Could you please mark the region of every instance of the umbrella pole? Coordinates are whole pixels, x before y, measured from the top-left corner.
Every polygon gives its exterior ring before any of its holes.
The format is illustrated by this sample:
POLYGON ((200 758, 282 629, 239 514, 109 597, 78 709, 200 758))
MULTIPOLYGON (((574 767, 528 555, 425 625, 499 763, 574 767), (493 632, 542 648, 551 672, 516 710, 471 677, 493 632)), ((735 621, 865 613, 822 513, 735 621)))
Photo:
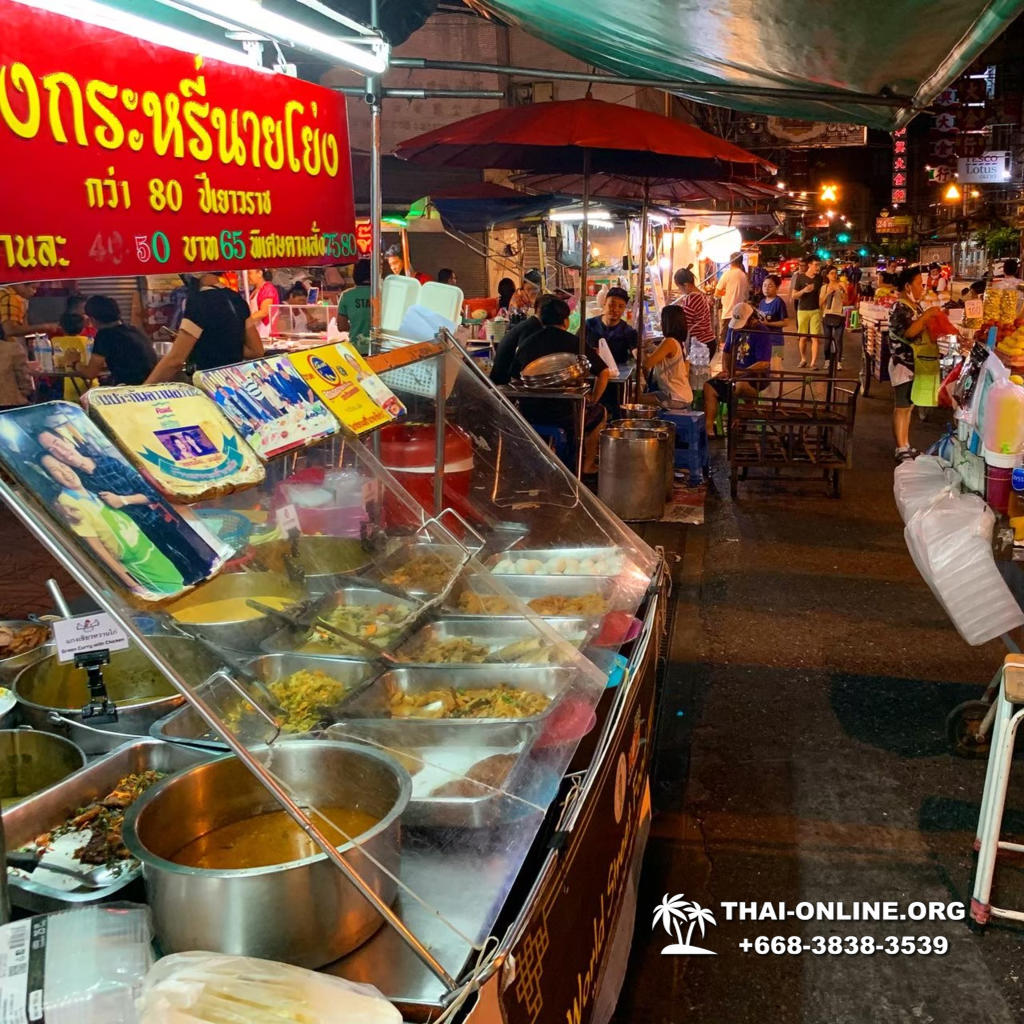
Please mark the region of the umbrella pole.
POLYGON ((587 282, 589 262, 589 214, 591 185, 590 176, 591 155, 589 149, 583 149, 583 216, 581 236, 580 302, 579 351, 581 356, 585 354, 586 332, 587 290, 587 282))
POLYGON ((647 273, 647 236, 649 224, 648 210, 650 189, 649 180, 645 178, 644 185, 641 219, 640 242, 639 280, 637 292, 637 349, 636 378, 633 394, 633 401, 638 403, 640 392, 640 366, 643 355, 643 344, 645 320, 645 292, 647 273))

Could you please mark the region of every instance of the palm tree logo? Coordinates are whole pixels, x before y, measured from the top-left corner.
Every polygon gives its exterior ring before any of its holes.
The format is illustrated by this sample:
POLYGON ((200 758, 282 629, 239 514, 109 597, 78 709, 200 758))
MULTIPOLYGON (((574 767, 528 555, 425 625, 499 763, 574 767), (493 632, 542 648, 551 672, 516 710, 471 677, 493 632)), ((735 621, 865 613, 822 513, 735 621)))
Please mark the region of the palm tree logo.
POLYGON ((717 955, 712 951, 690 944, 695 927, 699 927, 702 940, 707 925, 717 925, 712 912, 696 902, 684 900, 683 894, 669 895, 665 894, 654 912, 652 928, 662 924, 667 934, 675 934, 677 941, 661 949, 662 955, 717 955), (689 922, 689 927, 684 942, 681 931, 681 924, 685 922, 689 922))

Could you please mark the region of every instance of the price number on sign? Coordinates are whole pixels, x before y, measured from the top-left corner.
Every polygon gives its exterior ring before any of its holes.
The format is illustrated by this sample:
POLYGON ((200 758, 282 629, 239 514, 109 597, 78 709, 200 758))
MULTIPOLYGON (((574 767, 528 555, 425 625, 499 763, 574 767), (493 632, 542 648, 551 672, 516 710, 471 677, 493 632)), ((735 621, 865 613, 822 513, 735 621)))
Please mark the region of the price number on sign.
POLYGON ((169 240, 164 232, 158 231, 151 236, 143 235, 134 235, 134 240, 136 252, 136 259, 140 262, 147 262, 154 257, 159 264, 169 262, 171 248, 169 240))
POLYGON ((222 230, 219 237, 219 246, 222 257, 226 259, 243 259, 246 255, 246 246, 242 238, 242 232, 238 230, 222 230))
POLYGON ((88 255, 93 260, 97 262, 108 262, 116 266, 122 262, 124 257, 124 241, 122 236, 119 232, 115 231, 105 235, 101 233, 97 233, 90 247, 88 255))

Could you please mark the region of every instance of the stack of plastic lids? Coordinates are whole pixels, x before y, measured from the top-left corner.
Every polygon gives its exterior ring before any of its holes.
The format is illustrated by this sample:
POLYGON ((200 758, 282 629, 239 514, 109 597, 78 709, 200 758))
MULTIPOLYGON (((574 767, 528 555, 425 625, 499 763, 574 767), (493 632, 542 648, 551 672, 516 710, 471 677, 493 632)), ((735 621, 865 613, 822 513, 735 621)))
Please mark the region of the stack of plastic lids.
POLYGON ((894 497, 902 519, 906 524, 918 512, 942 496, 959 490, 960 480, 959 474, 944 461, 934 456, 920 456, 896 467, 894 474, 894 497))
POLYGON ((972 645, 982 644, 1024 624, 1024 614, 999 572, 992 555, 991 540, 995 517, 985 502, 975 495, 960 495, 949 493, 935 500, 914 515, 904 529, 907 546, 918 570, 965 641, 972 645))
POLYGON ((6 1013, 2 1020, 44 1021, 48 1024, 136 1024, 135 1003, 153 959, 148 908, 127 904, 105 904, 24 919, 0 927, 0 1004, 6 1013))

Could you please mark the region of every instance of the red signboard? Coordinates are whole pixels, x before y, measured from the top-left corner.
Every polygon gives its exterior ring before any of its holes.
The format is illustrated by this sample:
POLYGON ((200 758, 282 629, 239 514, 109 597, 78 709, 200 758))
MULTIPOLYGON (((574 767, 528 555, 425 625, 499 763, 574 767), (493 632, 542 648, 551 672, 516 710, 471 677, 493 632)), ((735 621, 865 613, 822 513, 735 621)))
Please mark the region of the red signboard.
POLYGON ((129 36, 5 0, 0 0, 0 138, 4 169, 0 208, 0 281, 140 275, 183 270, 322 265, 351 262, 358 258, 345 101, 341 94, 282 75, 237 67, 136 40, 129 36))
POLYGON ((367 256, 372 252, 373 246, 373 234, 369 220, 361 218, 357 220, 355 229, 356 241, 356 245, 360 256, 367 256))

